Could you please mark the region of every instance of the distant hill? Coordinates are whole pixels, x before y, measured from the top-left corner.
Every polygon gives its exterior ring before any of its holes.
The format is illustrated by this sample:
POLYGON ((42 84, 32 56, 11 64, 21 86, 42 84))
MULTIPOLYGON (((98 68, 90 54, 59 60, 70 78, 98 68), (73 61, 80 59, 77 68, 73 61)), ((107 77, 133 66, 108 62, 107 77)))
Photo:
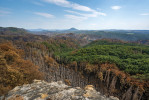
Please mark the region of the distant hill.
POLYGON ((6 40, 17 41, 15 40, 24 41, 38 41, 45 40, 49 37, 42 35, 36 35, 32 34, 26 30, 22 28, 10 27, 0 27, 0 42, 4 41, 2 40, 6 40))
POLYGON ((77 31, 79 30, 75 28, 65 29, 59 30, 61 29, 42 29, 38 28, 40 29, 26 29, 30 32, 58 32, 71 31, 77 31))
POLYGON ((22 28, 8 27, 4 28, 6 27, 0 27, 0 35, 24 35, 29 34, 26 30, 22 28))
POLYGON ((4 28, 6 27, 0 27, 0 35, 24 35, 29 34, 26 30, 22 28, 8 27, 4 28))
POLYGON ((80 30, 76 29, 77 28, 69 28, 71 29, 66 29, 60 30, 56 29, 50 30, 46 29, 48 30, 44 29, 28 29, 28 33, 29 32, 33 34, 40 35, 45 35, 52 36, 56 34, 69 33, 75 33, 80 30))
POLYGON ((27 35, 34 35, 32 34, 39 35, 43 35, 50 36, 50 37, 59 35, 60 36, 64 36, 73 38, 82 39, 82 38, 87 40, 88 41, 92 41, 100 39, 116 39, 126 41, 132 42, 136 42, 145 44, 149 44, 148 39, 149 41, 149 30, 79 30, 75 28, 73 28, 62 30, 49 30, 35 29, 31 31, 32 30, 27 30, 20 28, 10 27, 4 28, 6 27, 0 27, 0 35, 14 35, 18 36, 27 35), (64 33, 73 33, 72 35, 68 34, 67 35, 64 33))
POLYGON ((66 31, 77 31, 79 30, 75 28, 71 28, 66 31))
POLYGON ((31 31, 36 32, 47 31, 49 30, 43 29, 28 29, 29 33, 30 31, 33 32, 31 31))

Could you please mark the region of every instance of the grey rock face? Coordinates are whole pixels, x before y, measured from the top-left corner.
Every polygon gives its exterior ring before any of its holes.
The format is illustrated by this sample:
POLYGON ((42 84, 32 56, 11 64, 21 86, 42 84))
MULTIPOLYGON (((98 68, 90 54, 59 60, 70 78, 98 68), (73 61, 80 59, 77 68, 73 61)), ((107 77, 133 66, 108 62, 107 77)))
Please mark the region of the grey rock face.
POLYGON ((13 89, 14 90, 9 91, 8 95, 4 98, 5 97, 1 97, 0 99, 2 100, 2 98, 5 100, 119 100, 118 98, 111 96, 112 97, 107 97, 103 95, 100 94, 100 92, 97 92, 92 85, 88 85, 83 89, 82 89, 79 87, 74 87, 74 88, 70 86, 65 85, 62 81, 48 83, 44 81, 38 80, 33 80, 35 81, 31 84, 24 85, 22 86, 18 86, 13 89))

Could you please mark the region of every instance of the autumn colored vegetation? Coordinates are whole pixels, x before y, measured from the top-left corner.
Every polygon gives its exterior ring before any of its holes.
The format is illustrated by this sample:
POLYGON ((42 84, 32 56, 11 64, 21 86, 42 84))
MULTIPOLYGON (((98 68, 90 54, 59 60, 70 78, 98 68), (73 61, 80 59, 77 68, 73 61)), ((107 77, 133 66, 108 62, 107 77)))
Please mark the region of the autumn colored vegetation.
MULTIPOLYGON (((39 70, 39 65, 44 73, 45 65, 49 67, 56 67, 60 65, 64 65, 77 71, 82 75, 91 75, 99 79, 103 82, 108 81, 104 78, 109 75, 109 80, 115 80, 116 77, 124 87, 118 92, 123 92, 123 90, 126 90, 125 87, 129 87, 131 83, 132 84, 140 88, 139 92, 140 91, 148 91, 149 83, 148 85, 149 79, 149 46, 145 45, 137 44, 135 43, 112 39, 105 39, 94 41, 87 45, 83 47, 80 45, 82 41, 79 37, 79 39, 73 38, 74 34, 68 34, 58 35, 54 37, 49 37, 42 35, 35 35, 27 33, 25 30, 18 30, 15 28, 3 29, 0 28, 0 43, 0 95, 7 93, 11 89, 16 86, 32 82, 33 79, 42 79, 42 74, 39 70), (5 43, 10 40, 14 45, 10 43, 5 43), (19 47, 21 49, 15 49, 19 47)), ((69 86, 72 83, 67 79, 65 81, 69 86)), ((113 91, 117 91, 114 88, 113 91)))
POLYGON ((23 50, 17 49, 10 43, 2 43, 4 44, 0 44, 0 95, 2 95, 8 92, 8 91, 16 86, 18 86, 24 84, 30 83, 35 79, 42 79, 43 75, 38 69, 39 69, 39 67, 34 65, 31 61, 23 59, 23 50))

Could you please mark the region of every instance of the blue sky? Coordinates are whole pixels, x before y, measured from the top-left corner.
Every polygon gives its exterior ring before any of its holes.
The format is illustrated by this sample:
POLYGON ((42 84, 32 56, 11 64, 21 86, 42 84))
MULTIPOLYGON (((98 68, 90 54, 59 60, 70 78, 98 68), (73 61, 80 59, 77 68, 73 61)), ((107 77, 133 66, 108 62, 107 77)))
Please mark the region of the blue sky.
POLYGON ((67 29, 73 27, 80 29, 96 29, 94 30, 103 29, 144 29, 149 30, 149 0, 0 0, 0 26, 7 27, 17 27, 29 29, 35 29, 39 28, 46 29, 67 29))

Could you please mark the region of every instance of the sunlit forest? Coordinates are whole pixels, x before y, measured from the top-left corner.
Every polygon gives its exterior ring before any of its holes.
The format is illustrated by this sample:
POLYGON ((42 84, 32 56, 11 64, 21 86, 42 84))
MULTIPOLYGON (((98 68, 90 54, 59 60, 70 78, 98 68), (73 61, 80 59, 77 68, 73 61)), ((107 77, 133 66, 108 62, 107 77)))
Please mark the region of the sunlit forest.
MULTIPOLYGON (((116 92, 121 92, 126 89, 129 89, 130 86, 139 87, 139 95, 143 95, 145 99, 148 93, 149 71, 149 47, 147 42, 134 41, 126 41, 119 39, 112 39, 100 38, 96 40, 88 39, 94 37, 94 35, 88 34, 82 34, 68 33, 58 34, 48 37, 45 35, 39 35, 33 34, 29 32, 24 29, 14 28, 1 28, 0 39, 1 43, 0 44, 0 58, 1 62, 0 66, 1 70, 0 71, 1 75, 0 82, 1 80, 0 87, 0 94, 6 94, 8 91, 16 86, 19 86, 24 84, 31 83, 35 79, 45 80, 49 77, 48 74, 49 73, 56 73, 57 68, 59 69, 60 67, 64 66, 69 69, 71 69, 79 73, 80 77, 92 76, 98 79, 102 82, 107 84, 108 80, 114 81, 116 82, 109 86, 112 90, 113 95, 117 96, 116 92), (55 67, 56 69, 50 72, 51 67, 55 67), (120 90, 115 89, 120 87, 118 86, 122 86, 120 90), (119 84, 117 87, 113 85, 119 84)), ((70 85, 72 84, 69 79, 65 78, 65 82, 70 85)))
POLYGON ((0 3, 0 100, 149 100, 149 0, 70 0, 1 0, 0 3))

